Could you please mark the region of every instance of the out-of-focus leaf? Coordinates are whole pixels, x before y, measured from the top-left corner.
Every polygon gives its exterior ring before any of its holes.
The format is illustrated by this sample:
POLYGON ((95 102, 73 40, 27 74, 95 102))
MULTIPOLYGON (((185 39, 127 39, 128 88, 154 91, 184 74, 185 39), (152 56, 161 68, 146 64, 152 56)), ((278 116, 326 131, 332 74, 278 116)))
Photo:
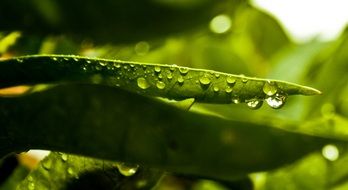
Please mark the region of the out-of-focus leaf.
POLYGON ((271 16, 259 10, 252 8, 243 10, 237 18, 237 24, 242 26, 245 25, 245 28, 241 27, 240 28, 245 31, 252 41, 258 53, 262 55, 264 58, 268 59, 277 52, 291 43, 288 37, 280 25, 277 20, 276 20, 271 16))
POLYGON ((211 116, 188 112, 182 110, 145 97, 115 88, 96 85, 63 85, 22 97, 0 98, 0 131, 0 154, 4 155, 14 151, 21 151, 29 149, 46 149, 73 153, 105 159, 134 163, 154 168, 190 175, 204 176, 223 179, 227 180, 251 172, 271 169, 287 163, 290 163, 304 155, 319 148, 332 140, 290 132, 249 121, 244 122, 227 120, 211 116))
POLYGON ((103 0, 99 1, 89 0, 85 0, 82 4, 80 1, 60 0, 49 0, 45 1, 35 0, 31 1, 21 0, 3 0, 0 9, 0 31, 6 31, 19 30, 31 34, 43 35, 52 34, 62 34, 74 37, 76 39, 91 39, 94 41, 107 43, 114 42, 118 43, 131 42, 162 36, 196 28, 205 24, 214 16, 216 7, 229 3, 237 7, 240 1, 235 0, 218 2, 209 0, 197 1, 188 6, 177 6, 180 2, 168 4, 158 0, 140 0, 136 1, 120 0, 116 1, 112 0, 103 0))
POLYGON ((18 190, 37 189, 47 189, 56 190, 65 189, 69 190, 78 189, 92 190, 97 189, 103 190, 116 189, 124 190, 137 189, 149 189, 156 184, 162 173, 158 171, 141 168, 134 170, 136 172, 131 176, 124 176, 118 172, 118 167, 116 162, 107 161, 84 157, 53 152, 41 162, 37 169, 36 169, 29 174, 24 181, 19 184, 17 188, 18 190))

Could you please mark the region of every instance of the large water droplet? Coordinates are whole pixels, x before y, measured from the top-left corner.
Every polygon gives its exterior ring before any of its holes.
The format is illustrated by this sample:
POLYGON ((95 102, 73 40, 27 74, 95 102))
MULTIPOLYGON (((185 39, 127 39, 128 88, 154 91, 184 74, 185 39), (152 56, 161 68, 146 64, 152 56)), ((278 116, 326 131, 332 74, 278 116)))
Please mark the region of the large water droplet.
POLYGON ((86 61, 88 65, 89 64, 92 62, 89 60, 86 61))
POLYGON ((137 171, 139 167, 139 165, 133 164, 129 164, 121 162, 119 162, 118 164, 117 162, 117 167, 120 173, 125 176, 128 177, 134 175, 137 171))
POLYGON ((267 81, 264 85, 263 87, 263 91, 266 95, 271 96, 275 95, 276 94, 278 89, 277 89, 276 85, 272 82, 271 81, 267 81))
POLYGON ((52 58, 53 61, 57 61, 58 59, 55 57, 52 58))
POLYGON ((285 103, 287 97, 284 95, 280 94, 276 94, 267 98, 266 99, 267 104, 271 107, 275 109, 281 108, 285 103))
POLYGON ((261 107, 263 103, 263 101, 259 99, 249 99, 251 100, 247 100, 246 103, 248 107, 248 108, 253 109, 257 109, 261 107))
POLYGON ((146 89, 150 87, 150 84, 145 80, 147 79, 140 77, 142 78, 138 78, 137 81, 137 83, 138 87, 142 89, 146 89))
POLYGON ((227 76, 226 81, 227 83, 231 85, 231 84, 235 84, 236 80, 236 78, 231 76, 227 76))
POLYGON ((155 66, 154 69, 155 72, 157 73, 161 72, 161 67, 159 66, 155 66))
POLYGON ((200 76, 199 82, 203 85, 209 85, 211 82, 209 78, 205 76, 201 77, 200 76))
POLYGON ((221 77, 220 76, 220 74, 218 73, 214 73, 214 76, 217 78, 221 77))
POLYGON ((182 75, 186 75, 188 73, 189 69, 185 67, 181 67, 180 66, 179 71, 182 75))
POLYGON ((248 79, 247 78, 243 78, 241 79, 243 83, 247 83, 248 81, 248 79))
POLYGON ((165 87, 166 86, 164 82, 160 81, 159 81, 156 83, 156 87, 159 89, 164 89, 165 87))

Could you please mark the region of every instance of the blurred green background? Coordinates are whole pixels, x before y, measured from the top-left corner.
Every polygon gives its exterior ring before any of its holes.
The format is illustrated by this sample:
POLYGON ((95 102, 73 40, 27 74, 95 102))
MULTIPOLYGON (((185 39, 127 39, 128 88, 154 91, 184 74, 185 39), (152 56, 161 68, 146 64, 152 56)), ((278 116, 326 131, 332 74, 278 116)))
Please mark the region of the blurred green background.
MULTIPOLYGON (((318 121, 324 119, 339 123, 334 126, 347 134, 348 130, 348 74, 348 30, 344 30, 336 39, 325 41, 315 38, 309 39, 300 43, 294 41, 276 18, 252 5, 250 2, 242 0, 142 0, 134 1, 120 0, 116 1, 108 0, 97 1, 89 0, 84 1, 58 0, 2 0, 0 8, 0 58, 32 54, 72 54, 93 57, 166 64, 173 64, 197 68, 205 68, 235 74, 284 80, 314 87, 322 91, 323 95, 315 97, 292 97, 281 110, 273 110, 265 106, 256 111, 249 110, 245 105, 220 105, 194 104, 191 110, 217 115, 235 120, 251 120, 257 122, 269 122, 273 124, 277 122, 293 122, 318 121)), ((238 181, 232 184, 169 175, 159 184, 158 189, 204 189, 254 189, 264 190, 295 189, 348 189, 348 161, 347 146, 339 145, 326 145, 321 152, 315 152, 292 164, 273 171, 267 171, 250 175, 250 181, 238 181)), ((336 128, 332 128, 332 134, 325 132, 327 136, 334 136, 336 128)))

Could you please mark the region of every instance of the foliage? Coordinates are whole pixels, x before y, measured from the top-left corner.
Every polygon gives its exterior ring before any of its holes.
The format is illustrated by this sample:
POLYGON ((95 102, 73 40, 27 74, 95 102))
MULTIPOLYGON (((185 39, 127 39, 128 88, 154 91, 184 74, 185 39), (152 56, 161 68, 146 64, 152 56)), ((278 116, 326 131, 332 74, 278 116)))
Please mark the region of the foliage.
POLYGON ((184 1, 147 0, 132 2, 124 0, 117 1, 105 0, 99 2, 88 0, 81 4, 77 1, 54 0, 44 1, 4 0, 0 9, 0 120, 0 189, 233 189, 344 189, 347 185, 347 143, 348 135, 347 66, 348 32, 344 31, 338 39, 326 43, 315 39, 302 44, 292 42, 280 25, 273 17, 251 6, 248 2, 239 0, 205 1, 194 0, 184 1), (53 151, 46 158, 29 170, 16 153, 24 152, 30 149, 41 149, 53 151), (17 85, 21 92, 15 93, 12 87, 17 85), (292 95, 317 95, 312 97, 296 96, 292 95), (320 90, 305 86, 298 84, 306 84, 320 90), (262 106, 262 101, 271 106, 262 106))

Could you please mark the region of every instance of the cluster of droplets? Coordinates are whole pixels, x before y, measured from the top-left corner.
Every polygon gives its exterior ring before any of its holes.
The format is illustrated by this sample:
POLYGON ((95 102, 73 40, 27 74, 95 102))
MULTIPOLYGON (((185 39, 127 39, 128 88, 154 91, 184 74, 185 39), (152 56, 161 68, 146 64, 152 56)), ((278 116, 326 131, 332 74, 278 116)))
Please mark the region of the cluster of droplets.
MULTIPOLYGON (((160 90, 164 90, 167 86, 167 82, 163 80, 172 81, 174 77, 173 74, 175 70, 178 70, 179 75, 175 77, 177 85, 184 85, 186 75, 190 72, 189 68, 185 67, 178 67, 175 65, 170 66, 169 69, 164 69, 160 66, 152 66, 152 69, 147 69, 147 65, 142 65, 145 75, 140 76, 136 80, 137 85, 140 89, 145 90, 149 88, 153 85, 160 90), (151 84, 146 75, 151 73, 154 77, 156 75, 158 79, 151 84)), ((280 92, 275 82, 266 81, 262 89, 266 97, 264 99, 260 98, 254 98, 246 100, 243 100, 249 108, 253 109, 257 109, 261 107, 264 101, 271 107, 275 109, 281 108, 284 104, 287 97, 284 93, 280 92)), ((234 85, 235 85, 238 79, 244 84, 248 83, 248 78, 241 74, 239 78, 234 76, 227 75, 225 79, 226 85, 225 87, 219 86, 213 86, 212 84, 214 75, 216 79, 220 78, 220 73, 205 73, 196 79, 196 83, 200 85, 203 90, 207 89, 211 86, 212 91, 217 94, 222 91, 228 94, 232 94, 234 85)), ((127 71, 131 72, 137 69, 134 64, 122 64, 118 62, 110 63, 105 62, 107 61, 99 61, 98 64, 93 64, 94 69, 98 71, 102 70, 103 68, 107 68, 109 70, 117 70, 122 69, 127 72, 127 71)), ((235 93, 231 98, 233 103, 237 104, 243 101, 235 93)), ((86 60, 85 66, 83 66, 83 70, 87 70, 87 66, 91 64, 91 60, 86 60)), ((57 57, 50 58, 55 61, 60 61, 57 57)), ((117 71, 118 75, 122 75, 122 72, 118 72, 117 71)), ((120 80, 120 76, 118 76, 116 80, 120 80)), ((76 58, 72 58, 76 61, 79 60, 76 58)), ((65 60, 70 58, 62 58, 65 60)))

